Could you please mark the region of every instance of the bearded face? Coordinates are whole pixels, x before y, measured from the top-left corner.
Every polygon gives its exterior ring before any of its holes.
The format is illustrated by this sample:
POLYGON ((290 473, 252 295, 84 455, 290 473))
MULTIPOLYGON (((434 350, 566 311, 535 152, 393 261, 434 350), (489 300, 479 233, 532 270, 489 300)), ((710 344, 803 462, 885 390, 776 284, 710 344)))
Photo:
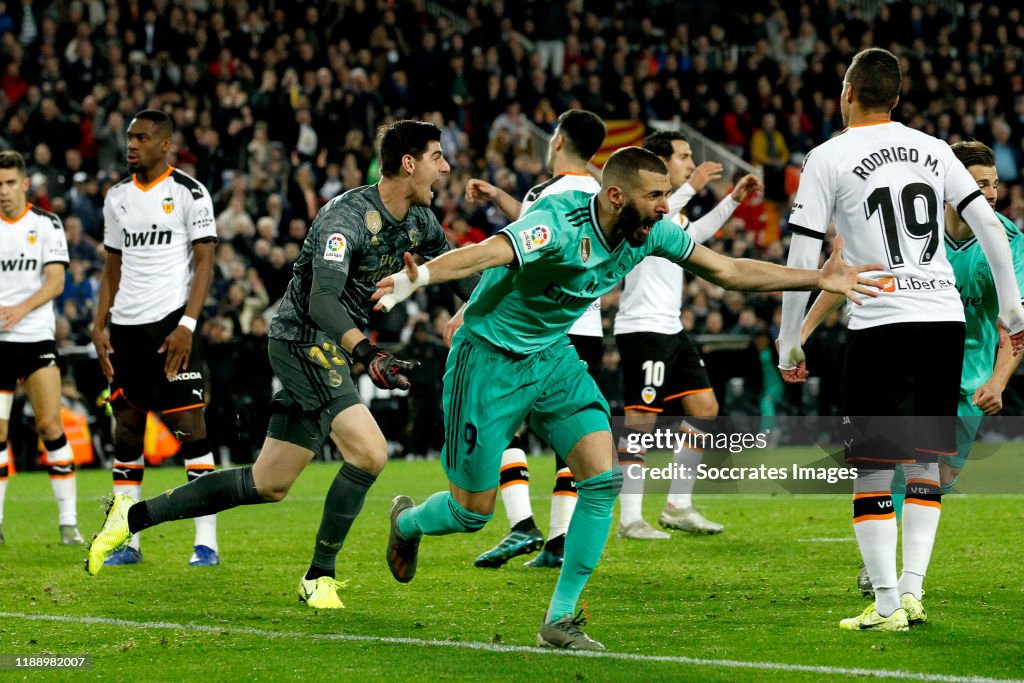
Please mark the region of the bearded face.
POLYGON ((661 220, 664 214, 657 210, 644 214, 634 199, 627 199, 618 217, 617 229, 630 246, 639 247, 645 242, 654 224, 661 220))

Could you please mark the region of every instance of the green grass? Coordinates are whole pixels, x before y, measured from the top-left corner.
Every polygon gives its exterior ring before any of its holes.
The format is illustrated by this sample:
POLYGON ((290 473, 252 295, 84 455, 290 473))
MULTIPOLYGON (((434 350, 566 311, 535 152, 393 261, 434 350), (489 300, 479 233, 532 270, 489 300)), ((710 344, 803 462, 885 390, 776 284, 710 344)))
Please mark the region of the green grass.
MULTIPOLYGON (((0 618, 0 654, 92 654, 92 672, 2 672, 3 678, 139 680, 477 680, 822 680, 823 674, 731 668, 710 664, 604 659, 381 642, 327 640, 333 634, 531 646, 556 577, 554 572, 525 569, 520 558, 498 571, 472 568, 474 557, 501 539, 507 529, 500 505, 494 522, 478 534, 424 539, 416 581, 404 586, 393 581, 384 563, 389 499, 404 492, 419 500, 444 486, 438 462, 396 462, 387 468, 374 488, 339 560, 339 577, 351 580, 342 597, 348 609, 317 613, 297 603, 296 584, 307 563, 334 465, 311 465, 283 503, 232 510, 220 515, 221 568, 187 568, 193 533, 192 522, 169 523, 143 534, 143 565, 109 568, 93 579, 82 570, 83 549, 57 545, 56 512, 44 474, 22 474, 9 480, 4 527, 8 544, 0 549, 0 612, 213 626, 208 632, 124 625, 0 618)), ((1024 650, 1017 629, 1024 607, 1019 565, 1024 539, 1024 497, 1007 494, 948 497, 927 586, 928 623, 905 634, 848 633, 837 630, 838 619, 858 613, 866 604, 854 587, 858 557, 850 523, 848 496, 704 495, 698 499, 710 517, 728 526, 719 537, 674 536, 670 541, 642 543, 612 539, 585 595, 593 615, 587 631, 616 653, 917 672, 960 676, 1019 677, 1024 669, 1024 650)), ((108 472, 86 471, 78 475, 81 531, 90 536, 102 521, 97 499, 109 491, 108 472)), ((545 529, 552 469, 551 458, 531 459, 535 515, 545 529)), ((180 467, 148 470, 144 492, 153 494, 185 479, 180 467)), ((648 496, 645 515, 653 521, 664 498, 661 494, 648 496)))

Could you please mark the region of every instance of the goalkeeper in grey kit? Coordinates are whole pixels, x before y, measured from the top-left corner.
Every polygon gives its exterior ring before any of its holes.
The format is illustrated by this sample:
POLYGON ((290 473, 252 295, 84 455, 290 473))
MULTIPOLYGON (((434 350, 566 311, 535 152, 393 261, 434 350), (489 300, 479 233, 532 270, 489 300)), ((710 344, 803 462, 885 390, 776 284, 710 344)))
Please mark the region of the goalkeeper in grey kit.
MULTIPOLYGON (((346 460, 328 491, 310 568, 299 582, 298 596, 313 608, 341 608, 335 577, 335 559, 371 485, 387 461, 386 440, 368 409, 360 403, 349 369, 350 359, 365 365, 374 384, 383 389, 408 389, 405 373, 414 366, 377 347, 363 335, 376 282, 399 269, 411 253, 429 260, 449 250, 443 231, 430 209, 432 184, 451 171, 440 149, 440 131, 434 125, 413 121, 398 121, 380 131, 382 180, 376 185, 356 188, 330 201, 320 210, 311 227, 294 268, 294 274, 270 327, 269 352, 272 368, 284 387, 273 397, 270 423, 262 451, 253 466, 217 471, 139 504, 124 496, 115 496, 103 527, 92 544, 86 566, 91 575, 101 570, 105 558, 138 531, 168 521, 210 514, 241 505, 275 502, 284 498, 294 481, 330 435, 346 460)), ((468 300, 479 276, 451 283, 458 297, 468 300)))

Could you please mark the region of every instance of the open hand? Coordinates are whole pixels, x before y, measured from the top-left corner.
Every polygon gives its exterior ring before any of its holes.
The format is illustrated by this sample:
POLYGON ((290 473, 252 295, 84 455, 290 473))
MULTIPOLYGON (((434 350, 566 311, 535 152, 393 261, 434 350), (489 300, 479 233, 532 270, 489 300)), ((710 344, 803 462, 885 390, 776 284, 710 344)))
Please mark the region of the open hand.
POLYGON ((467 183, 465 191, 465 197, 467 201, 475 202, 490 201, 494 199, 498 192, 498 188, 490 183, 479 179, 470 179, 467 183))
POLYGON ((187 369, 192 346, 192 332, 186 327, 179 325, 168 335, 157 353, 167 353, 165 364, 165 374, 170 381, 179 371, 187 369))
MULTIPOLYGON (((882 266, 878 264, 855 266, 848 265, 842 258, 842 238, 837 236, 832 254, 821 270, 818 285, 819 289, 843 295, 857 305, 862 305, 862 300, 855 294, 860 294, 876 298, 884 283, 874 279, 861 277, 860 273, 883 270, 882 266)), ((1024 331, 1022 331, 1022 345, 1024 345, 1024 331)))

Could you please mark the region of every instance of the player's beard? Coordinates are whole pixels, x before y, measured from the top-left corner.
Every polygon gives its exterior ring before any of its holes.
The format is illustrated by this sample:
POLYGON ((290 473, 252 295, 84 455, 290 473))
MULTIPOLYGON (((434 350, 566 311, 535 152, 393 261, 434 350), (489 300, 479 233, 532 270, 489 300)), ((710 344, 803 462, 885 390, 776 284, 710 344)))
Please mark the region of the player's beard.
POLYGON ((660 218, 660 214, 645 219, 641 215, 635 203, 627 199, 621 211, 616 225, 617 229, 630 246, 639 248, 646 240, 650 229, 660 218))

